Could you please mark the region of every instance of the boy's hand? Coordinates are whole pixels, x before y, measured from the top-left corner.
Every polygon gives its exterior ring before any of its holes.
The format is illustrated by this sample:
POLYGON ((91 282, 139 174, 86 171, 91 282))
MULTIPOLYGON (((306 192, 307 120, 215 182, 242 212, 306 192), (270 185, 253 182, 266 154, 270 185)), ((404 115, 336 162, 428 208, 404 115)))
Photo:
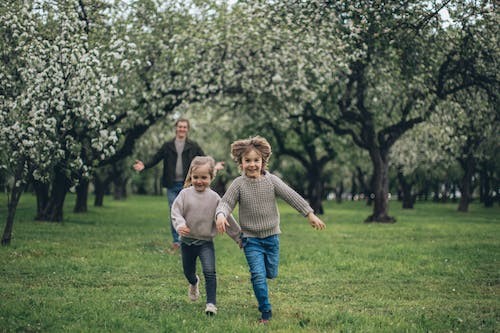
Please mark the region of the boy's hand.
POLYGON ((216 223, 216 227, 219 233, 223 233, 226 232, 226 227, 229 226, 229 223, 224 215, 222 213, 217 215, 216 223))
POLYGON ((322 230, 326 228, 326 226, 322 220, 317 217, 314 213, 309 213, 307 217, 311 226, 316 229, 318 230, 322 230))

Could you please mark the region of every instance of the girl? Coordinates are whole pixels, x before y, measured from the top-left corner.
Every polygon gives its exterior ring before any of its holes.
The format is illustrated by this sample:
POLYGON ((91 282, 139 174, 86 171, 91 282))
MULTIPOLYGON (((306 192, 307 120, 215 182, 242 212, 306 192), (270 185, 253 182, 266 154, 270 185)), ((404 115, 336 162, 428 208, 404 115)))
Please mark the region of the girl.
MULTIPOLYGON (((173 226, 180 236, 182 261, 184 274, 189 283, 188 296, 193 302, 199 298, 199 278, 196 274, 196 258, 200 258, 206 286, 206 307, 205 312, 208 316, 217 314, 216 299, 216 284, 215 253, 213 239, 218 233, 214 221, 215 211, 221 197, 209 187, 211 182, 215 176, 215 163, 213 158, 208 156, 197 156, 192 161, 185 181, 184 188, 179 194, 172 205, 171 217, 173 226)), ((240 228, 231 215, 228 224, 228 235, 239 243, 240 228)))
POLYGON ((227 218, 238 203, 239 207, 239 218, 242 235, 242 244, 251 275, 251 280, 261 315, 259 322, 265 324, 271 319, 272 311, 268 295, 268 288, 266 278, 271 279, 278 275, 280 220, 275 197, 280 197, 302 214, 307 217, 312 227, 316 229, 324 229, 325 225, 314 213, 309 204, 296 192, 287 185, 279 178, 265 170, 271 155, 271 146, 265 138, 257 136, 249 139, 235 141, 231 146, 231 154, 233 159, 244 173, 232 182, 219 204, 216 211, 216 223, 218 231, 223 234, 229 225, 227 218))

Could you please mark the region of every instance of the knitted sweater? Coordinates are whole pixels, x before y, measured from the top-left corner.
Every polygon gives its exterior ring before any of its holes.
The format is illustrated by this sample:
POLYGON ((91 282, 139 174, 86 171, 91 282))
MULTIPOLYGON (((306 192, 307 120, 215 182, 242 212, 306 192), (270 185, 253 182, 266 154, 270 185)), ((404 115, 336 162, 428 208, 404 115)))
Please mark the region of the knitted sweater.
POLYGON ((259 178, 250 178, 244 175, 237 177, 231 184, 221 200, 216 210, 216 214, 223 213, 226 217, 232 212, 238 202, 239 206, 239 213, 238 217, 240 226, 244 237, 253 237, 262 238, 281 233, 279 213, 276 201, 277 197, 281 198, 303 215, 306 216, 313 210, 304 198, 286 184, 279 177, 267 172, 259 178))
MULTIPOLYGON (((171 212, 172 224, 177 232, 181 226, 186 226, 190 228, 190 233, 185 237, 196 239, 211 241, 217 234, 216 224, 214 219, 216 208, 220 200, 220 196, 214 191, 208 188, 203 192, 199 192, 192 186, 182 190, 173 202, 171 212)), ((227 230, 228 235, 236 241, 239 240, 241 229, 232 216, 227 219, 230 225, 227 230)))

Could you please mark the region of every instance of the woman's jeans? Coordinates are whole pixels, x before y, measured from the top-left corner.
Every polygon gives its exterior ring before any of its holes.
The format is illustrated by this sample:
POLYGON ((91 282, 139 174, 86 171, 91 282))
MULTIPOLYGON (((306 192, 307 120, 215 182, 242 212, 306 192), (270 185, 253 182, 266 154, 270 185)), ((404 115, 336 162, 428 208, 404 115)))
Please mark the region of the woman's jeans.
POLYGON ((167 188, 167 197, 169 205, 170 223, 170 227, 174 245, 175 244, 180 244, 179 237, 178 233, 177 232, 173 226, 171 216, 171 211, 172 205, 174 201, 180 192, 183 188, 183 182, 174 182, 174 183, 173 187, 169 188, 167 188))
POLYGON ((267 281, 266 279, 272 279, 278 276, 279 254, 279 235, 274 235, 266 238, 243 238, 242 242, 246 259, 250 269, 252 286, 259 305, 259 311, 264 312, 271 311, 271 305, 269 301, 267 281))
POLYGON ((189 283, 192 285, 196 284, 197 280, 196 275, 196 260, 198 256, 200 259, 203 273, 205 278, 206 294, 206 303, 211 303, 216 304, 216 287, 217 289, 215 262, 216 264, 214 245, 213 241, 207 241, 199 245, 188 245, 184 243, 181 243, 181 251, 183 268, 184 274, 189 283))

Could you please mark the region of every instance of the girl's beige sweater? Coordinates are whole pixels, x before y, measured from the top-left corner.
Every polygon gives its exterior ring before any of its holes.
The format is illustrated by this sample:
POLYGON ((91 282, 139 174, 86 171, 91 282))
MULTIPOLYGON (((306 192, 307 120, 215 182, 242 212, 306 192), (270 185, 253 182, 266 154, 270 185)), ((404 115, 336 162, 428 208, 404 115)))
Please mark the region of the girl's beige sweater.
MULTIPOLYGON (((185 237, 196 239, 211 241, 217 235, 217 231, 214 217, 216 208, 220 200, 220 196, 214 191, 208 188, 203 192, 198 192, 192 186, 182 190, 176 198, 172 206, 171 214, 173 227, 178 231, 178 228, 185 225, 190 228, 190 234, 185 237)), ((239 240, 241 229, 232 216, 227 219, 230 225, 227 229, 227 234, 237 242, 239 240)))

